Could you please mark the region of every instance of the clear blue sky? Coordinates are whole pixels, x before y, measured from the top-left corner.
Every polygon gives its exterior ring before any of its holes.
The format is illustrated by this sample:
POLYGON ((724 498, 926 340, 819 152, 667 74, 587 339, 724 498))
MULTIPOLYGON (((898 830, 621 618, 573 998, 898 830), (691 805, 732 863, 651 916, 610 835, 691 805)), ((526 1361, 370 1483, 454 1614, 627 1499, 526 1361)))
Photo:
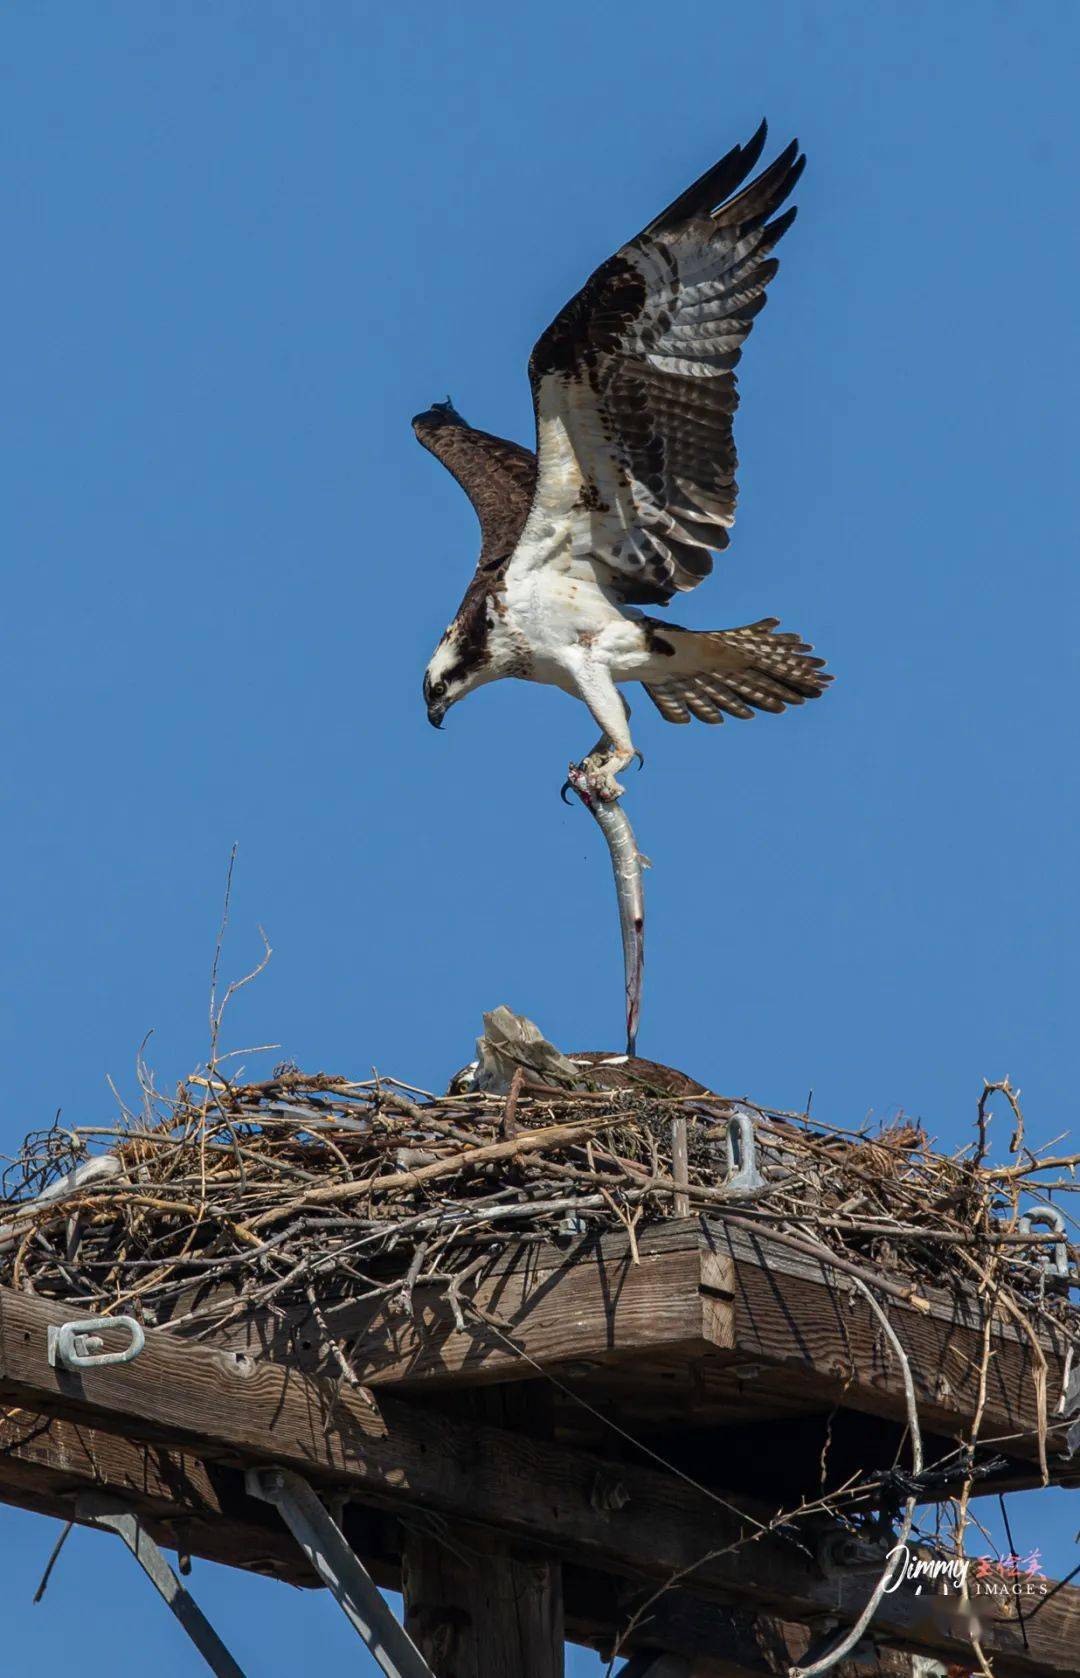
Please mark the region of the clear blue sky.
MULTIPOLYGON (((742 507, 731 550, 681 617, 714 628, 773 613, 817 642, 838 678, 819 706, 718 730, 670 728, 642 701, 635 730, 649 761, 627 803, 653 868, 642 1051, 768 1103, 802 1104, 843 1124, 903 1107, 953 1147, 967 1136, 981 1079, 1010 1073, 1025 1091, 1029 1130, 1050 1137, 1073 1122, 1075 1012, 1076 409, 1080 259, 1075 217, 1078 13, 1071 3, 770 3, 362 5, 339 0, 101 0, 93 6, 42 0, 2 19, 3 483, 5 757, 2 1148, 54 1114, 95 1122, 111 1112, 105 1073, 130 1090, 135 1046, 152 1027, 151 1061, 166 1084, 205 1053, 207 980, 228 852, 240 843, 229 970, 250 965, 263 923, 275 949, 269 973, 234 1006, 230 1042, 275 1042, 306 1067, 385 1071, 434 1087, 467 1058, 483 1010, 505 1000, 565 1047, 619 1047, 620 975, 607 864, 588 818, 556 798, 566 763, 592 743, 592 721, 554 691, 508 682, 471 698, 434 734, 419 702, 422 668, 473 567, 474 516, 452 481, 413 442, 409 416, 448 392, 472 422, 532 441, 525 363, 533 339, 588 272, 766 113, 777 146, 797 132, 810 157, 780 276, 742 364, 742 507)), ((41 1519, 0 1510, 6 1670, 19 1677, 67 1670, 73 1631, 92 1609, 132 1628, 115 1655, 86 1621, 81 1670, 171 1678, 202 1669, 113 1540, 79 1534, 39 1609, 29 1599, 55 1530, 41 1519)), ((194 1583, 252 1674, 267 1678, 353 1654, 329 1602, 197 1563, 194 1583)), ((1016 1500, 1017 1540, 1070 1569, 1080 1500, 1016 1500)))

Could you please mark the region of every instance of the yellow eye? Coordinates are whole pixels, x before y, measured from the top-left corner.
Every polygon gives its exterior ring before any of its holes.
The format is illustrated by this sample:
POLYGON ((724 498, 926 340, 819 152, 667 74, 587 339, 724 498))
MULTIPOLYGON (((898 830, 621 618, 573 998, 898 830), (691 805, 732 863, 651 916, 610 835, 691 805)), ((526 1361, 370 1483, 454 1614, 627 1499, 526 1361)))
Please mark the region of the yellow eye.
POLYGON ((432 696, 437 699, 443 697, 447 691, 447 687, 445 681, 438 681, 433 686, 431 690, 432 696))

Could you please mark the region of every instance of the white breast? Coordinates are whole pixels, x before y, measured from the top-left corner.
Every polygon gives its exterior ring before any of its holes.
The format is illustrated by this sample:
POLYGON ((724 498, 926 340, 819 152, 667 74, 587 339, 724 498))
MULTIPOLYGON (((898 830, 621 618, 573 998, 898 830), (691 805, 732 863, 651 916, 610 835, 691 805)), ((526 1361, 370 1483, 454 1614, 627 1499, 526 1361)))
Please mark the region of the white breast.
POLYGON ((507 576, 505 597, 507 630, 527 643, 531 653, 531 678, 577 691, 571 668, 576 668, 585 649, 609 668, 615 680, 627 679, 639 664, 644 640, 640 626, 617 606, 590 577, 574 576, 553 563, 538 569, 513 568, 507 576))

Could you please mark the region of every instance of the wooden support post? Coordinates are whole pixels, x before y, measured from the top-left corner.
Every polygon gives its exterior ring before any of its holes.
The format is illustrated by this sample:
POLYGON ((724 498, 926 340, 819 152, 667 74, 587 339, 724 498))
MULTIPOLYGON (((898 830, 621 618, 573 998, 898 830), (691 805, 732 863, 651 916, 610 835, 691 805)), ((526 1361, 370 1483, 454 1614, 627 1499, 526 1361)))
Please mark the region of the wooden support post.
MULTIPOLYGON (((439 1678, 563 1678, 565 1635, 562 1564, 549 1553, 515 1545, 506 1539, 457 1523, 447 1529, 421 1528, 406 1520, 403 1524, 401 1571, 407 1630, 439 1678)), ((515 1429, 536 1440, 552 1438, 551 1389, 540 1381, 461 1392, 450 1406, 451 1414, 478 1425, 515 1429)))
POLYGON ((401 1562, 406 1629, 439 1678, 563 1678, 565 1637, 560 1564, 548 1558, 511 1556, 504 1545, 457 1527, 446 1541, 418 1531, 406 1533, 401 1562))

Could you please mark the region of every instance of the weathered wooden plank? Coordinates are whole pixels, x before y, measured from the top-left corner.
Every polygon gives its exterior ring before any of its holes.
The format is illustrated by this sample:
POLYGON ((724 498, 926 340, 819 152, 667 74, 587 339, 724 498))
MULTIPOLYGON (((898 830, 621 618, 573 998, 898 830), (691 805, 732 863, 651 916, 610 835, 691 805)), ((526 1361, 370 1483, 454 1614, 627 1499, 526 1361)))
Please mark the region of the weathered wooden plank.
MULTIPOLYGON (((81 1412, 121 1426, 138 1421, 142 1436, 173 1442, 213 1441, 216 1456, 233 1449, 239 1459, 272 1455, 291 1465, 306 1464, 330 1471, 349 1462, 365 1441, 387 1430, 371 1395, 321 1376, 299 1378, 284 1365, 255 1359, 237 1348, 195 1346, 158 1333, 150 1333, 136 1363, 75 1372, 47 1364, 45 1329, 70 1317, 69 1309, 0 1288, 0 1378, 14 1393, 43 1401, 40 1407, 77 1415, 81 1412)), ((107 1351, 126 1343, 125 1333, 101 1329, 107 1351)))
POLYGON ((328 1326, 344 1337, 359 1377, 373 1385, 444 1384, 461 1378, 494 1383, 569 1363, 597 1360, 607 1363, 641 1359, 643 1352, 681 1352, 688 1357, 706 1350, 706 1327, 698 1255, 694 1247, 642 1254, 637 1264, 625 1247, 618 1255, 552 1268, 533 1263, 526 1248, 519 1263, 481 1281, 465 1295, 504 1329, 511 1343, 486 1329, 480 1314, 469 1312, 473 1332, 458 1333, 445 1288, 416 1289, 412 1319, 399 1309, 342 1305, 327 1312, 328 1326), (534 1365, 524 1363, 514 1343, 524 1346, 534 1365))
MULTIPOLYGON (((161 1333, 148 1333, 146 1349, 133 1364, 72 1374, 50 1369, 45 1357, 45 1326, 64 1318, 62 1307, 0 1289, 0 1384, 19 1401, 97 1416, 112 1429, 154 1437, 164 1432, 181 1444, 199 1441, 200 1455, 223 1451, 240 1461, 276 1461, 348 1488, 349 1495, 382 1508, 419 1508, 478 1525, 593 1567, 665 1582, 692 1571, 697 1592, 752 1600, 806 1621, 827 1613, 849 1622, 864 1605, 870 1583, 864 1576, 823 1579, 810 1558, 774 1535, 766 1536, 727 1503, 665 1473, 626 1464, 606 1465, 591 1455, 486 1427, 470 1427, 388 1397, 383 1407, 385 1431, 372 1426, 371 1406, 348 1389, 330 1393, 325 1382, 265 1364, 239 1376, 221 1351, 190 1346, 161 1333), (259 1427, 238 1418, 258 1392, 259 1427), (277 1411, 265 1415, 271 1394, 277 1411)), ((1026 1627, 1029 1642, 996 1603, 983 1609, 982 1642, 1002 1678, 1045 1673, 1075 1678, 1075 1648, 1080 1641, 1080 1591, 1060 1591, 1026 1627)), ((898 1592, 884 1599, 877 1624, 888 1640, 963 1658, 968 1635, 945 1605, 898 1592)))
MULTIPOLYGON (((674 1242, 665 1226, 644 1233, 636 1262, 624 1235, 591 1244, 583 1260, 578 1242, 572 1251, 549 1245, 522 1245, 496 1257, 464 1291, 467 1330, 459 1331, 445 1285, 416 1286, 408 1313, 397 1296, 375 1301, 328 1303, 323 1311, 329 1328, 347 1344, 349 1359, 359 1378, 368 1385, 437 1386, 502 1382, 531 1376, 537 1363, 546 1369, 589 1363, 641 1362, 642 1353, 700 1355, 721 1333, 719 1300, 701 1293, 700 1228, 692 1221, 677 1225, 674 1242), (510 1341, 485 1327, 483 1315, 494 1317, 510 1341), (516 1345, 526 1350, 533 1365, 524 1361, 516 1345)), ((260 1312, 228 1325, 220 1335, 222 1343, 241 1347, 253 1356, 283 1359, 309 1370, 330 1368, 321 1331, 303 1307, 284 1316, 260 1312)))
MULTIPOLYGON (((416 1289, 411 1319, 397 1301, 329 1305, 326 1314, 363 1381, 415 1390, 531 1378, 539 1367, 594 1381, 629 1409, 660 1422, 667 1393, 673 1413, 701 1425, 842 1405, 895 1420, 904 1418, 902 1374, 858 1291, 819 1261, 717 1219, 670 1220, 641 1232, 636 1263, 625 1235, 613 1233, 568 1247, 523 1245, 504 1250, 464 1291, 479 1309, 466 1311, 466 1329, 459 1331, 444 1287, 416 1289)), ((976 1404, 982 1319, 977 1299, 926 1289, 929 1310, 921 1313, 890 1298, 889 1310, 912 1361, 925 1427, 953 1438, 967 1429, 976 1404)), ((1032 1348, 1013 1323, 997 1321, 982 1437, 1003 1440, 1007 1455, 1034 1458, 1036 1413, 1032 1348)), ((299 1311, 287 1320, 260 1318, 228 1327, 222 1338, 256 1357, 275 1357, 312 1370, 328 1368, 322 1337, 299 1311)), ((1052 1410, 1064 1371, 1064 1345, 1044 1335, 1052 1410)))
MULTIPOLYGON (((603 1511, 611 1499, 596 1490, 614 1477, 652 1525, 640 1544, 651 1569, 656 1561, 655 1541, 663 1532, 679 1567, 694 1558, 694 1531, 708 1549, 715 1535, 714 1514, 725 1517, 729 1542, 755 1531, 706 1494, 693 1493, 678 1480, 621 1464, 613 1470, 599 1458, 491 1427, 469 1425, 386 1396, 381 1417, 362 1392, 227 1348, 200 1347, 151 1330, 141 1355, 131 1364, 73 1372, 48 1365, 46 1328, 65 1319, 64 1307, 0 1288, 0 1385, 19 1401, 70 1416, 86 1415, 109 1429, 198 1449, 200 1456, 237 1462, 274 1461, 322 1479, 347 1483, 357 1495, 389 1508, 419 1505, 458 1519, 470 1518, 556 1550, 563 1545, 586 1557, 619 1556, 633 1523, 611 1521, 603 1511)), ((787 1571, 787 1549, 774 1541, 753 1544, 761 1591, 782 1590, 787 1571)), ((734 1571, 743 1582, 750 1576, 743 1565, 734 1571)))
POLYGON ((6 1478, 12 1465, 23 1464, 37 1470, 42 1483, 61 1485, 69 1483, 83 1490, 96 1485, 170 1508, 182 1504, 185 1512, 220 1517, 224 1512, 221 1496, 203 1461, 180 1451, 127 1441, 88 1423, 63 1420, 16 1404, 0 1408, 0 1477, 6 1478))
POLYGON ((122 1438, 84 1423, 46 1415, 13 1405, 0 1412, 0 1501, 64 1520, 75 1517, 75 1496, 89 1490, 104 1490, 124 1500, 140 1515, 158 1544, 228 1565, 242 1564, 246 1569, 299 1584, 315 1583, 302 1554, 273 1511, 244 1496, 239 1472, 204 1463, 192 1455, 122 1438))
MULTIPOLYGON (((708 1227, 707 1241, 732 1264, 735 1278, 732 1333, 743 1382, 754 1382, 766 1407, 771 1386, 783 1390, 797 1371, 803 1390, 829 1402, 900 1420, 907 1414, 902 1372, 864 1298, 833 1271, 778 1244, 714 1220, 708 1227)), ((888 1299, 888 1313, 910 1362, 924 1428, 950 1437, 967 1433, 977 1405, 983 1326, 982 1307, 975 1297, 927 1289, 928 1312, 888 1299)), ((991 1361, 980 1437, 987 1442, 1001 1439, 1005 1454, 1029 1458, 1037 1456, 1037 1408, 1034 1350, 1013 1323, 996 1319, 993 1326, 991 1361)), ((1066 1349, 1063 1338, 1044 1332, 1040 1337, 1048 1367, 1049 1407, 1052 1413, 1063 1386, 1066 1349)), ((728 1377, 721 1367, 714 1377, 721 1387, 728 1377)))

